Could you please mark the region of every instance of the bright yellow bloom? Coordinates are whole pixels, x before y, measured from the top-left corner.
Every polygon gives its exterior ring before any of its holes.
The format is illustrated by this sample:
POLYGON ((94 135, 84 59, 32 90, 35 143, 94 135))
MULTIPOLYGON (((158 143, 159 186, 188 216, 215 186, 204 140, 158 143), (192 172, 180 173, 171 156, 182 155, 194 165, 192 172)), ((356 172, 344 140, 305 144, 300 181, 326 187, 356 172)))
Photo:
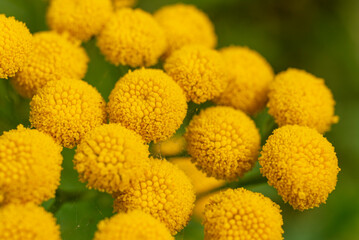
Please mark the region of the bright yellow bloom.
POLYGON ((55 196, 55 192, 60 183, 62 157, 61 153, 62 147, 54 142, 51 137, 38 131, 25 128, 20 124, 17 129, 6 132, 0 136, 0 204, 13 203, 21 203, 32 202, 39 204, 55 196))
POLYGON ((127 212, 135 209, 139 209, 151 215, 165 224, 172 234, 175 234, 182 229, 183 229, 189 220, 194 204, 195 196, 192 185, 189 178, 176 166, 164 160, 154 159, 150 159, 150 167, 145 170, 141 177, 132 182, 132 186, 126 190, 115 195, 115 200, 114 207, 115 211, 122 211, 127 212))
POLYGON ((34 34, 34 48, 32 52, 29 56, 29 62, 16 75, 12 80, 12 83, 16 90, 23 96, 29 98, 36 94, 37 90, 44 86, 48 82, 52 80, 57 80, 63 77, 76 78, 80 79, 85 76, 89 59, 84 49, 80 45, 69 41, 64 35, 60 35, 51 31, 41 32, 34 34))
POLYGON ((116 10, 117 9, 125 7, 133 7, 137 2, 137 0, 113 0, 113 4, 116 10))
POLYGON ((163 140, 171 136, 180 126, 186 114, 187 108, 186 100, 182 90, 170 77, 161 70, 155 69, 139 69, 128 73, 117 82, 109 97, 108 110, 110 122, 116 123, 120 123, 127 128, 133 130, 142 136, 146 142, 163 140))
POLYGON ((188 153, 192 156, 196 166, 209 176, 215 177, 219 179, 234 180, 242 175, 251 169, 257 159, 258 153, 260 146, 260 136, 254 122, 240 110, 236 110, 230 107, 223 107, 219 106, 205 109, 201 111, 199 115, 194 116, 187 128, 185 136, 187 143, 187 147, 188 153))
POLYGON ((335 103, 331 92, 325 84, 323 79, 315 77, 311 74, 301 70, 291 68, 278 74, 270 87, 268 107, 269 107, 269 114, 275 118, 276 123, 280 126, 298 124, 296 125, 306 126, 317 129, 320 133, 324 133, 330 129, 331 124, 338 122, 338 117, 334 115, 334 107, 335 103))
POLYGON ((156 64, 159 58, 164 52, 167 46, 165 36, 162 29, 150 14, 140 9, 121 8, 120 10, 116 11, 108 21, 98 37, 97 45, 108 61, 117 66, 120 65, 128 65, 132 67, 146 66, 147 67, 156 64))
POLYGON ((112 4, 111 0, 51 0, 47 13, 47 22, 50 28, 60 33, 67 32, 74 37, 82 41, 87 41, 93 36, 98 34, 102 29, 105 24, 112 13, 112 4))
POLYGON ((210 100, 222 93, 227 85, 228 81, 228 77, 226 73, 226 68, 225 63, 220 54, 216 51, 200 45, 188 45, 174 52, 170 57, 166 59, 164 66, 165 71, 182 87, 187 97, 187 101, 191 100, 196 103, 202 103, 208 100, 210 100))
POLYGON ((76 153, 74 159, 75 168, 79 173, 80 180, 83 182, 88 182, 88 187, 111 193, 124 190, 132 179, 139 177, 139 173, 141 169, 147 167, 148 157, 149 156, 148 145, 144 144, 141 136, 119 124, 106 124, 95 128, 87 133, 81 142, 77 147, 76 153))
POLYGON ((7 17, 3 14, 0 14, 0 75, 0 79, 3 78, 13 77, 15 73, 22 69, 28 59, 28 56, 32 50, 33 44, 32 36, 25 24, 22 22, 18 21, 13 17, 7 17))
POLYGON ((60 240, 60 232, 59 227, 56 223, 56 220, 51 213, 46 212, 43 208, 31 203, 25 204, 9 204, 4 206, 0 208, 0 239, 3 240, 60 240))
POLYGON ((210 198, 209 202, 205 208, 205 216, 204 223, 205 239, 210 240, 225 240, 229 239, 252 240, 281 240, 283 232, 282 228, 283 222, 279 206, 266 197, 259 193, 252 192, 243 188, 233 190, 231 189, 219 193, 210 198))
POLYGON ((217 38, 214 31, 214 26, 206 14, 193 5, 177 4, 165 6, 155 12, 154 17, 164 30, 168 43, 168 48, 166 54, 168 56, 174 51, 186 45, 193 44, 199 44, 210 48, 214 48, 217 42, 217 38))
POLYGON ((166 157, 167 156, 173 156, 181 153, 185 151, 186 147, 186 143, 184 137, 182 136, 174 136, 166 140, 158 142, 157 143, 153 145, 152 150, 151 152, 160 158, 162 156, 166 157))
POLYGON ((171 235, 168 229, 160 221, 148 214, 138 210, 133 211, 128 213, 121 213, 116 215, 109 219, 105 219, 98 224, 98 231, 96 232, 94 240, 160 240, 172 240, 174 239, 171 235))
POLYGON ((272 69, 268 62, 259 54, 257 52, 246 47, 233 46, 224 48, 220 51, 226 63, 230 78, 229 84, 223 93, 219 97, 215 99, 215 102, 221 105, 231 106, 237 109, 239 109, 249 114, 254 114, 263 109, 267 101, 267 96, 270 84, 274 77, 274 74, 272 69))
POLYGON ((338 162, 334 148, 323 136, 313 129, 306 127, 294 125, 287 125, 274 131, 267 141, 262 150, 260 159, 261 169, 261 173, 268 178, 268 183, 275 187, 285 202, 289 202, 295 209, 303 210, 319 206, 321 203, 325 203, 328 196, 335 188, 337 180, 337 175, 340 170, 338 166, 338 162))
POLYGON ((30 103, 30 119, 31 125, 41 131, 49 134, 59 143, 68 148, 72 148, 79 143, 86 133, 93 128, 102 124, 106 121, 105 101, 96 89, 84 81, 75 79, 65 78, 49 82, 42 88, 38 92, 32 99, 30 103))

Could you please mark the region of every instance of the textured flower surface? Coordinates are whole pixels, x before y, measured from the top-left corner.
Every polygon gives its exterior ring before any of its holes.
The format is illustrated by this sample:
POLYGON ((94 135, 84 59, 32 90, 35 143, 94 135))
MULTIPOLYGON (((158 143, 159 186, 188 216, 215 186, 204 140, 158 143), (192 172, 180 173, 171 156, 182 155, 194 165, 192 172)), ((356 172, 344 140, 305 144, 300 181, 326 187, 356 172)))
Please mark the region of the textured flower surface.
POLYGON ((39 204, 55 196, 55 191, 60 183, 61 165, 63 159, 61 153, 62 147, 56 143, 51 137, 37 130, 24 128, 21 124, 17 129, 6 132, 0 136, 0 204, 13 203, 21 203, 32 202, 39 204))
POLYGON ((306 126, 317 129, 321 133, 328 131, 331 125, 338 122, 338 116, 334 116, 334 107, 335 103, 331 92, 325 84, 323 79, 315 77, 311 74, 301 70, 290 68, 289 69, 278 74, 270 87, 268 107, 269 108, 269 112, 275 119, 276 123, 280 126, 297 124, 297 125, 306 126))
POLYGON ((186 131, 185 137, 187 141, 187 148, 188 152, 192 157, 197 167, 208 175, 221 179, 234 180, 242 175, 251 169, 257 159, 258 153, 260 146, 260 136, 254 122, 245 114, 241 111, 228 107, 219 106, 205 109, 192 119, 186 131))
POLYGON ((321 203, 325 203, 328 196, 335 188, 337 180, 337 175, 340 170, 338 166, 338 162, 334 148, 330 142, 324 137, 316 131, 307 127, 294 125, 286 125, 274 131, 267 141, 262 150, 260 159, 261 169, 261 173, 268 178, 268 183, 275 187, 285 202, 289 202, 295 209, 303 210, 319 206, 321 203))
POLYGON ((25 24, 17 20, 13 17, 7 17, 3 14, 0 14, 0 74, 0 79, 3 78, 13 77, 17 71, 21 70, 28 60, 28 56, 32 50, 32 36, 25 24))
POLYGON ((205 216, 204 223, 205 239, 210 240, 225 240, 229 239, 250 240, 279 240, 283 239, 282 235, 283 231, 282 228, 283 222, 279 206, 266 197, 259 193, 252 192, 243 188, 233 190, 231 189, 219 193, 210 198, 209 202, 205 208, 205 216))
POLYGON ((133 7, 137 2, 137 0, 113 0, 113 4, 116 10, 117 9, 125 7, 133 7))
POLYGON ((96 89, 84 81, 75 79, 64 78, 62 79, 49 82, 42 88, 38 92, 32 99, 30 103, 30 119, 31 125, 41 131, 51 135, 57 142, 68 148, 72 148, 81 141, 86 132, 102 124, 106 121, 105 101, 96 89))

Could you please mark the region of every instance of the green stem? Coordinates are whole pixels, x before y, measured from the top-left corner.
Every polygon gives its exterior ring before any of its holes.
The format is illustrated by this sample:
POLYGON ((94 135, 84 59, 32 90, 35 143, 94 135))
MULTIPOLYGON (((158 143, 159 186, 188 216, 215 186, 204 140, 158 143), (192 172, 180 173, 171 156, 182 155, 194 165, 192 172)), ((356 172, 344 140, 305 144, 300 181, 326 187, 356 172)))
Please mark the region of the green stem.
POLYGON ((59 211, 63 204, 70 202, 75 202, 84 198, 86 194, 86 191, 76 192, 71 192, 58 189, 56 192, 56 194, 55 201, 52 203, 48 209, 48 211, 54 214, 58 211, 59 211))

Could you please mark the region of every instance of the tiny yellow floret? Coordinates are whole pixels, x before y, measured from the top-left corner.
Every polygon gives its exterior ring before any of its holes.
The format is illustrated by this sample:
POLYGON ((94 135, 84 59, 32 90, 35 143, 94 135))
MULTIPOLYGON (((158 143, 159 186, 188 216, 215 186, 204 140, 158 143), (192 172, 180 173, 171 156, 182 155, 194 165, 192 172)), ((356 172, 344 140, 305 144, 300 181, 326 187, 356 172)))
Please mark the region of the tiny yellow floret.
POLYGON ((340 169, 338 166, 338 160, 334 148, 330 142, 315 130, 304 126, 292 125, 288 125, 275 130, 268 139, 262 150, 259 161, 262 167, 261 170, 262 175, 268 178, 268 183, 276 188, 279 195, 295 209, 302 210, 318 207, 321 203, 325 203, 328 196, 335 188, 337 180, 337 176, 340 169))
POLYGON ((125 7, 133 7, 137 2, 137 0, 113 0, 113 4, 115 9, 117 9, 125 7))
POLYGON ((325 84, 324 80, 302 70, 290 68, 289 69, 278 74, 270 87, 268 107, 269 109, 269 114, 273 116, 276 122, 279 126, 296 124, 299 125, 314 128, 322 134, 330 129, 331 125, 338 122, 338 116, 334 116, 334 110, 335 102, 331 92, 325 84))
POLYGON ((98 91, 92 86, 81 80, 66 78, 53 81, 48 83, 42 88, 38 92, 32 99, 30 103, 30 118, 31 126, 36 128, 41 131, 51 135, 55 141, 68 148, 72 148, 79 143, 86 133, 95 127, 105 123, 106 119, 106 111, 105 107, 106 103, 98 91))

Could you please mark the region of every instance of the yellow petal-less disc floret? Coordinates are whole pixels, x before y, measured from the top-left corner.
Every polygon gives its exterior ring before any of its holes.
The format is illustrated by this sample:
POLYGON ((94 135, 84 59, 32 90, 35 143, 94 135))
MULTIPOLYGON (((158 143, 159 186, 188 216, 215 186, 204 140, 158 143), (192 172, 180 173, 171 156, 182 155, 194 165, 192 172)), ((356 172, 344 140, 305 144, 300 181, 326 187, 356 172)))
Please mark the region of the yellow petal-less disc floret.
POLYGON ((87 41, 93 36, 98 34, 102 29, 112 12, 112 4, 111 0, 51 0, 47 13, 47 22, 50 28, 60 33, 67 32, 73 37, 82 41, 87 41))
POLYGON ((208 100, 210 100, 222 93, 227 85, 228 81, 228 77, 226 71, 225 63, 220 54, 216 51, 200 45, 188 45, 174 52, 170 57, 166 59, 164 66, 165 71, 182 87, 187 97, 187 101, 191 100, 196 103, 202 103, 208 100))
POLYGON ((231 189, 219 193, 210 198, 209 202, 205 208, 205 216, 204 223, 205 239, 210 240, 225 240, 229 239, 250 240, 281 240, 283 232, 282 228, 283 222, 279 206, 266 197, 259 193, 252 192, 243 188, 233 190, 231 189))
POLYGON ((82 141, 77 147, 76 153, 74 159, 75 169, 79 172, 80 180, 84 182, 88 182, 88 187, 97 189, 101 191, 105 191, 110 193, 120 191, 126 188, 132 179, 136 179, 143 168, 147 167, 148 158, 149 154, 148 147, 143 141, 140 135, 118 124, 106 124, 95 128, 87 133, 82 141))
POLYGON ((268 139, 262 150, 259 161, 262 167, 261 172, 264 176, 268 178, 268 183, 276 188, 278 192, 282 197, 284 201, 292 205, 294 209, 304 210, 319 206, 321 203, 325 203, 328 196, 335 188, 337 180, 337 175, 340 170, 338 166, 338 162, 334 148, 330 142, 315 130, 307 127, 295 125, 288 125, 275 130, 268 139))
POLYGON ((25 204, 9 204, 4 206, 0 208, 0 239, 3 240, 60 240, 60 231, 59 227, 56 223, 56 220, 51 213, 46 212, 43 208, 31 203, 25 204))
POLYGON ((180 126, 186 114, 187 106, 185 96, 181 88, 166 74, 162 70, 152 69, 140 69, 128 73, 117 82, 109 97, 108 110, 110 122, 115 123, 120 123, 124 126, 136 132, 142 136, 146 142, 163 140, 171 136, 180 126))
POLYGON ((198 9, 193 5, 177 4, 165 6, 154 13, 154 17, 164 30, 165 32, 168 43, 168 48, 166 54, 168 56, 174 51, 186 45, 193 44, 199 44, 210 48, 214 48, 217 42, 217 38, 215 33, 213 24, 205 13, 198 9))
POLYGON ((32 99, 30 103, 30 118, 31 126, 36 128, 41 131, 51 135, 55 141, 68 148, 72 148, 79 143, 86 133, 93 128, 102 124, 106 121, 105 101, 96 89, 84 81, 75 79, 64 78, 62 79, 49 82, 42 88, 38 92, 32 99))
POLYGON ((25 24, 17 20, 13 17, 7 17, 3 14, 0 14, 0 74, 0 79, 3 78, 13 77, 17 71, 19 71, 24 66, 28 59, 28 56, 32 50, 32 36, 25 24))
POLYGON ((155 218, 148 214, 138 210, 133 211, 128 213, 121 213, 116 215, 109 219, 105 219, 98 224, 98 230, 95 234, 94 240, 111 240, 109 239, 118 240, 172 240, 174 239, 165 225, 155 218))
POLYGON ((260 146, 260 136, 254 122, 240 110, 236 110, 230 107, 219 106, 205 109, 201 111, 199 115, 193 117, 186 131, 185 137, 187 141, 187 148, 188 152, 192 157, 197 167, 210 176, 216 177, 218 179, 234 180, 242 175, 251 169, 257 159, 258 153, 260 146))
POLYGON ((65 35, 61 35, 51 31, 41 32, 34 34, 34 48, 29 57, 29 60, 22 70, 17 73, 15 77, 11 80, 13 85, 19 94, 25 97, 30 98, 36 94, 37 90, 44 86, 48 82, 52 80, 57 80, 63 77, 66 77, 82 79, 85 75, 87 70, 87 64, 89 59, 84 49, 78 43, 70 42, 65 35))
POLYGON ((147 66, 145 67, 151 66, 157 63, 158 59, 164 52, 167 46, 165 36, 162 29, 150 14, 140 9, 121 8, 115 12, 105 25, 98 37, 97 45, 108 61, 115 65, 128 65, 132 67, 147 66))
POLYGON ((280 126, 298 124, 296 125, 306 126, 317 129, 321 133, 328 131, 333 123, 338 123, 338 117, 334 115, 334 107, 335 103, 331 92, 325 84, 323 79, 315 77, 311 74, 301 70, 290 68, 289 69, 278 74, 270 87, 268 107, 269 109, 268 113, 275 118, 276 123, 280 126))
POLYGON ((131 210, 138 209, 151 214, 151 215, 165 224, 172 234, 175 234, 182 229, 183 229, 189 220, 194 204, 195 196, 192 185, 189 178, 176 166, 164 160, 154 159, 150 159, 150 167, 146 169, 142 176, 135 181, 130 188, 115 195, 115 200, 114 207, 115 211, 122 211, 126 212, 131 210))
POLYGON ((116 10, 117 9, 125 7, 133 7, 137 2, 137 0, 113 0, 113 4, 116 10))
POLYGON ((267 96, 270 84, 274 78, 274 74, 272 69, 268 62, 259 54, 257 52, 246 47, 233 46, 221 49, 220 53, 225 61, 227 66, 227 70, 230 76, 230 80, 228 85, 224 92, 217 98, 213 100, 220 105, 231 106, 252 115, 263 109, 267 101, 267 96))
POLYGON ((0 204, 33 202, 39 204, 55 196, 55 192, 60 183, 62 157, 61 153, 62 147, 56 143, 51 137, 37 130, 24 128, 21 124, 17 129, 6 132, 0 137, 0 204))

